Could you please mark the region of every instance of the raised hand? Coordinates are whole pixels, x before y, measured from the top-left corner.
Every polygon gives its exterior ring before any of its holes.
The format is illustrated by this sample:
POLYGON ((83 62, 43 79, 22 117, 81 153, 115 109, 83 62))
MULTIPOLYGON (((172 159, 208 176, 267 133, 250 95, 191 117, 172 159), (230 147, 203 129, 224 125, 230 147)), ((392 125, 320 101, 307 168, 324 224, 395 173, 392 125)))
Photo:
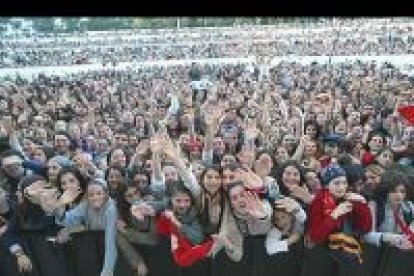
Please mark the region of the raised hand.
POLYGON ((138 205, 132 205, 130 209, 131 214, 138 220, 141 221, 145 219, 145 215, 144 217, 142 210, 142 207, 138 205))
POLYGON ((75 201, 76 198, 81 194, 81 190, 79 189, 73 190, 75 189, 67 189, 67 190, 63 192, 63 193, 59 199, 59 203, 62 207, 63 206, 67 205, 75 201))
POLYGON ((132 215, 136 218, 141 221, 145 219, 146 216, 153 216, 155 215, 155 211, 152 207, 147 204, 140 204, 138 205, 133 205, 130 210, 132 215))
POLYGON ((148 269, 146 265, 144 264, 146 263, 141 263, 137 265, 137 270, 136 268, 137 274, 139 276, 144 276, 148 274, 148 269))
POLYGON ((366 203, 366 200, 362 195, 354 193, 349 192, 347 193, 346 193, 344 197, 347 201, 356 202, 366 203))
POLYGON ((279 208, 283 208, 284 209, 288 212, 290 213, 299 211, 300 210, 300 206, 298 202, 292 198, 286 197, 275 201, 275 205, 279 208))
POLYGON ((348 202, 350 201, 346 201, 341 203, 332 211, 331 216, 335 219, 352 211, 352 203, 348 202))
POLYGON ((167 218, 174 224, 178 227, 176 228, 181 228, 181 223, 177 218, 173 212, 174 211, 168 210, 167 210, 163 212, 163 215, 167 218))
POLYGON ((151 137, 150 142, 150 148, 153 154, 154 153, 160 153, 162 150, 162 142, 163 142, 161 138, 159 133, 155 133, 154 136, 151 137))
POLYGON ((248 138, 249 139, 254 139, 259 135, 260 131, 257 127, 256 121, 255 120, 251 120, 247 122, 246 121, 245 130, 244 128, 245 134, 248 138))
POLYGON ((204 113, 205 122, 207 126, 214 127, 219 125, 221 120, 224 118, 224 111, 220 106, 208 105, 207 105, 205 110, 204 113))
POLYGON ((28 257, 28 256, 24 254, 20 254, 22 255, 17 256, 17 263, 19 272, 22 273, 28 272, 32 271, 32 265, 31 261, 28 257))
POLYGON ((118 231, 122 233, 126 233, 125 226, 126 228, 126 224, 124 220, 118 219, 117 222, 117 227, 118 231))
POLYGON ((263 188, 264 184, 262 178, 258 175, 254 173, 251 169, 246 166, 244 166, 244 170, 239 169, 239 175, 244 184, 244 186, 250 189, 258 189, 263 188))
POLYGON ((58 194, 56 189, 45 189, 39 193, 39 201, 40 205, 45 212, 50 213, 54 211, 55 209, 59 207, 59 203, 58 194))
POLYGON ((312 140, 311 139, 310 136, 306 135, 303 135, 300 139, 300 143, 304 145, 308 142, 312 140))
POLYGON ((144 155, 146 153, 150 146, 150 141, 148 139, 144 139, 142 140, 141 140, 137 147, 135 151, 135 154, 140 155, 144 155))
POLYGON ((256 193, 254 193, 247 191, 246 190, 245 195, 246 209, 249 215, 257 219, 262 219, 267 216, 266 215, 262 201, 260 199, 256 193))
POLYGON ((313 197, 308 188, 306 185, 301 186, 297 185, 296 185, 290 188, 290 195, 295 198, 301 199, 303 202, 308 203, 312 201, 313 199, 313 197))
POLYGON ((165 155, 170 158, 173 159, 178 157, 178 152, 179 154, 177 147, 175 146, 170 138, 164 136, 161 140, 162 150, 165 155))
POLYGON ((71 241, 70 233, 68 229, 67 228, 63 228, 57 233, 56 240, 57 243, 62 244, 67 243, 70 239, 71 241))

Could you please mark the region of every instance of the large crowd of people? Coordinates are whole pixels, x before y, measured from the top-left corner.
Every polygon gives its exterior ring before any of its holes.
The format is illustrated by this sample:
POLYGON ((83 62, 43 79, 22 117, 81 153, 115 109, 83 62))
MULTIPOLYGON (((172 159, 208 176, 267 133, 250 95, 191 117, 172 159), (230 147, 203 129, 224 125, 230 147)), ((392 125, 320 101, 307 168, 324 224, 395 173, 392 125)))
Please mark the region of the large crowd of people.
POLYGON ((375 25, 366 20, 355 26, 351 21, 346 21, 340 25, 326 26, 315 29, 305 27, 301 30, 295 29, 288 30, 280 29, 276 26, 253 26, 222 30, 215 28, 195 29, 191 28, 182 30, 170 29, 163 32, 148 32, 142 33, 133 31, 117 33, 88 34, 71 37, 66 35, 42 38, 3 39, 0 43, 0 68, 8 68, 34 66, 51 66, 98 63, 112 63, 172 59, 219 58, 247 57, 251 55, 284 56, 289 55, 310 56, 333 55, 389 55, 414 54, 414 40, 412 34, 412 20, 405 23, 391 23, 375 25))
MULTIPOLYGON (((135 70, 86 72, 64 76, 40 75, 33 79, 13 78, 0 82, 0 275, 78 276, 141 275, 238 275, 245 276, 280 275, 284 276, 335 275, 409 276, 414 269, 414 209, 412 192, 414 180, 414 80, 392 65, 361 61, 329 64, 282 62, 272 67, 262 65, 265 59, 259 58, 255 64, 199 64, 151 67, 135 70), (209 86, 193 85, 206 76, 209 80, 209 86)), ((279 41, 273 41, 249 55, 269 56, 293 53, 321 55, 328 50, 318 43, 329 43, 318 37, 304 43, 286 44, 286 50, 277 53, 279 41)), ((179 41, 183 48, 166 47, 178 58, 185 58, 179 53, 201 58, 205 52, 215 52, 214 45, 219 45, 217 56, 241 56, 234 49, 242 44, 200 43, 196 51, 189 52, 188 40, 179 41)), ((71 55, 64 56, 65 51, 38 56, 39 60, 34 62, 37 50, 22 51, 31 55, 24 66, 72 63, 71 55)), ((123 48, 110 52, 109 57, 129 60, 135 48, 137 59, 143 58, 143 46, 133 46, 130 54, 123 48)), ((355 36, 337 48, 338 54, 351 54, 345 47, 363 49, 364 38, 355 36)), ((411 34, 404 34, 407 44, 393 44, 405 55, 412 50, 411 34)), ((98 51, 90 56, 101 58, 108 53, 98 51)), ((165 59, 164 54, 155 54, 153 59, 165 59)), ((383 46, 379 40, 373 44, 379 50, 383 46)), ((6 55, 19 55, 17 51, 7 51, 6 55)))

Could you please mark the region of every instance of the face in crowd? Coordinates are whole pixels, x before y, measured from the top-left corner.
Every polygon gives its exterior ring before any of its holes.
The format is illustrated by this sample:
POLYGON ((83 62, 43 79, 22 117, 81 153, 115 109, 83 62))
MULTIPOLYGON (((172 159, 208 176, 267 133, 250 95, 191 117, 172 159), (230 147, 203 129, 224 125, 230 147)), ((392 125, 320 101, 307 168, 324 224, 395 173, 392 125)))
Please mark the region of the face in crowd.
POLYGON ((102 185, 94 184, 89 184, 87 190, 87 192, 86 197, 89 203, 92 208, 97 210, 101 209, 106 202, 108 198, 108 197, 107 193, 105 189, 102 185))
POLYGON ((184 192, 178 192, 173 195, 171 200, 172 204, 173 212, 177 214, 178 215, 185 215, 189 210, 191 206, 191 198, 189 194, 184 192))
POLYGON ((231 187, 232 188, 228 191, 229 195, 230 203, 234 212, 237 214, 243 215, 247 214, 246 197, 245 199, 246 192, 245 188, 241 185, 238 185, 231 187))
POLYGON ((205 170, 205 171, 202 175, 202 182, 201 182, 204 189, 207 193, 211 195, 215 195, 219 191, 222 186, 222 177, 219 171, 215 169, 211 168, 209 168, 205 170))
POLYGON ((19 179, 23 176, 25 171, 23 167, 23 161, 21 157, 17 155, 9 155, 11 156, 4 157, 2 158, 1 163, 1 168, 5 175, 13 179, 19 179))
POLYGON ((55 135, 54 144, 55 147, 57 152, 61 154, 66 154, 69 150, 70 141, 69 141, 68 137, 67 137, 63 135, 55 135))
POLYGON ((284 170, 282 174, 282 185, 283 185, 290 191, 292 191, 295 187, 300 186, 301 177, 300 174, 299 170, 294 166, 287 166, 284 170))
POLYGON ((346 193, 348 188, 348 184, 347 180, 345 176, 341 176, 336 178, 331 181, 330 182, 327 187, 329 191, 336 199, 340 199, 344 197, 346 193))

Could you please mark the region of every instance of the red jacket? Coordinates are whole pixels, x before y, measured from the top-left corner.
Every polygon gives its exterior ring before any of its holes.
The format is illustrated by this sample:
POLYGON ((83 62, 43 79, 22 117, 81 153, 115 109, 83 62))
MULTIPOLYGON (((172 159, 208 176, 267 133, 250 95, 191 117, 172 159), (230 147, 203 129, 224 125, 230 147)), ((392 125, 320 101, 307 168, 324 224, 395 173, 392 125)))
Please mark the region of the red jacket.
POLYGON ((371 152, 367 151, 363 154, 361 162, 364 167, 369 166, 369 165, 374 163, 375 161, 375 157, 371 152))
POLYGON ((168 218, 161 214, 157 220, 157 231, 159 234, 171 237, 171 235, 176 235, 178 242, 178 248, 172 251, 173 258, 177 265, 185 267, 190 266, 202 259, 206 258, 211 249, 213 245, 213 240, 211 239, 206 240, 203 244, 193 245, 191 243, 168 218))
POLYGON ((327 189, 322 189, 311 203, 309 211, 308 232, 308 236, 313 243, 318 244, 324 243, 328 238, 330 234, 341 231, 343 224, 345 218, 349 218, 352 224, 354 230, 364 233, 371 231, 372 223, 371 211, 366 203, 353 202, 353 211, 334 220, 330 215, 337 205, 336 199, 333 197, 327 189))

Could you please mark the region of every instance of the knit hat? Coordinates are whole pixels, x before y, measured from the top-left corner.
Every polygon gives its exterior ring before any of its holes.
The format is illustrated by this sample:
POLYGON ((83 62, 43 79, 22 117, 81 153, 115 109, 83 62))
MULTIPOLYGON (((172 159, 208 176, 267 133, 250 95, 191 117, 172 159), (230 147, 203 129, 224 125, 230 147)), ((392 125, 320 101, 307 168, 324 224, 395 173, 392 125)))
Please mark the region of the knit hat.
POLYGON ((330 182, 336 178, 344 176, 346 177, 346 173, 344 169, 338 165, 336 164, 331 164, 322 170, 321 175, 322 184, 323 186, 327 186, 330 182))

